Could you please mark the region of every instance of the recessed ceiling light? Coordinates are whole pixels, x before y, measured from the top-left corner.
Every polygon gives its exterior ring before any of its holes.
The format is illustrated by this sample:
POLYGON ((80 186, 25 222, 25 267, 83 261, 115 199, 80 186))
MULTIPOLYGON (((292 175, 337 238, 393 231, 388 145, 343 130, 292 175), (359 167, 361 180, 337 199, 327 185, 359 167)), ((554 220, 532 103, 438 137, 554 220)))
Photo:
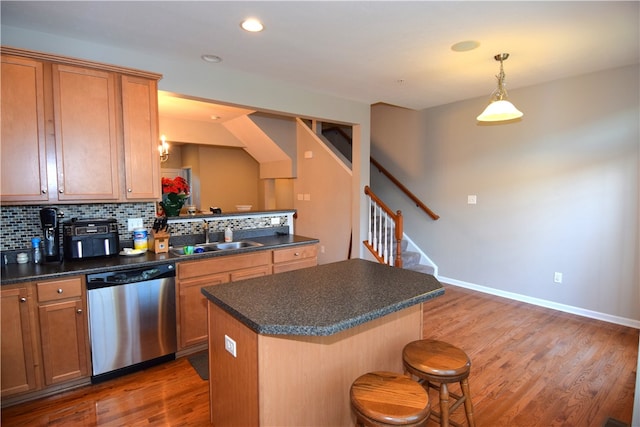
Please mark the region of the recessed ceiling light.
POLYGON ((212 63, 218 63, 222 62, 222 58, 218 56, 211 54, 203 54, 201 57, 201 59, 207 62, 212 63))
POLYGON ((477 48, 481 44, 477 41, 473 40, 464 40, 466 41, 461 41, 452 45, 451 50, 458 52, 463 52, 472 50, 477 48))
POLYGON ((241 27, 245 30, 251 32, 259 32, 263 30, 264 28, 263 24, 258 20, 254 18, 248 18, 241 23, 241 27))

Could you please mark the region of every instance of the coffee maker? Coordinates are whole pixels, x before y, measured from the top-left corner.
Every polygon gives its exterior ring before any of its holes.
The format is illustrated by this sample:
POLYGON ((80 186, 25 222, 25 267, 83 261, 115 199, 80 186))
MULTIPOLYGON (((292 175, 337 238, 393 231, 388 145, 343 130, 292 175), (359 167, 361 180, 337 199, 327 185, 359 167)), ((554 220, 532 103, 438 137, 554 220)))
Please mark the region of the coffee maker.
POLYGON ((57 208, 44 208, 40 210, 40 219, 44 235, 43 244, 43 250, 46 263, 47 262, 61 261, 60 252, 59 221, 57 208))

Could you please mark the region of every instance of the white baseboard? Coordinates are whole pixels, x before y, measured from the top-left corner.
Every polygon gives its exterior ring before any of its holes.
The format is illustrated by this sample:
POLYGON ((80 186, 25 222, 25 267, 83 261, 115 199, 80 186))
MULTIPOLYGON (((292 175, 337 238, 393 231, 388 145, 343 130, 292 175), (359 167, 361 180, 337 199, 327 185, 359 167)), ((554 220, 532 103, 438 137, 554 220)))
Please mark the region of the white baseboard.
POLYGON ((438 280, 445 283, 477 291, 539 306, 586 317, 608 322, 638 329, 640 329, 640 321, 632 319, 620 317, 567 305, 519 294, 496 289, 450 278, 439 275, 438 280))

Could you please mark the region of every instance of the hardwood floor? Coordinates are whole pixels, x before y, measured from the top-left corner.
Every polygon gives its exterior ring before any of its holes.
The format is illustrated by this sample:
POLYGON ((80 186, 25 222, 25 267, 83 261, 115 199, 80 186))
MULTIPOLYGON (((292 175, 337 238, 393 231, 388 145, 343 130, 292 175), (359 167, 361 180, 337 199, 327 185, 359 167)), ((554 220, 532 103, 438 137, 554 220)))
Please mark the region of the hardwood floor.
MULTIPOLYGON (((451 286, 446 286, 446 295, 424 304, 424 337, 444 340, 465 350, 473 362, 469 379, 477 426, 537 426, 541 427, 558 426, 602 427, 609 417, 631 424, 638 351, 638 330, 552 310, 451 286)), ((458 411, 453 419, 460 421, 463 411, 458 411)))
MULTIPOLYGON (((424 321, 425 337, 445 340, 464 349, 472 359, 470 382, 477 427, 493 427, 562 426, 601 427, 609 417, 631 424, 638 346, 638 330, 537 307, 447 285, 445 295, 425 304, 424 321)), ((173 362, 101 384, 82 388, 52 397, 3 409, 1 416, 2 426, 196 426, 209 425, 207 381, 202 381, 185 357, 173 362)), ((462 411, 458 410, 452 418, 462 422, 462 411)), ((430 421, 429 427, 435 427, 437 423, 430 421)))

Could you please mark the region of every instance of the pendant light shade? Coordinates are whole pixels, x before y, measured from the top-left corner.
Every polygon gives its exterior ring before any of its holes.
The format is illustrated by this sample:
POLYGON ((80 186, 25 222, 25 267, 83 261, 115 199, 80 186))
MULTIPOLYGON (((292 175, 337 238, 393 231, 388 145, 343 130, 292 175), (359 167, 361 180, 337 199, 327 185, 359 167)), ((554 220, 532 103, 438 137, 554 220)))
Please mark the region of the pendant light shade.
POLYGON ((498 81, 498 88, 491 94, 489 104, 481 114, 477 118, 478 121, 485 122, 496 122, 510 120, 519 118, 523 116, 523 113, 516 108, 512 103, 507 100, 507 93, 504 82, 505 78, 503 67, 503 61, 509 57, 509 53, 504 53, 494 56, 495 60, 500 62, 500 72, 496 77, 498 81))

